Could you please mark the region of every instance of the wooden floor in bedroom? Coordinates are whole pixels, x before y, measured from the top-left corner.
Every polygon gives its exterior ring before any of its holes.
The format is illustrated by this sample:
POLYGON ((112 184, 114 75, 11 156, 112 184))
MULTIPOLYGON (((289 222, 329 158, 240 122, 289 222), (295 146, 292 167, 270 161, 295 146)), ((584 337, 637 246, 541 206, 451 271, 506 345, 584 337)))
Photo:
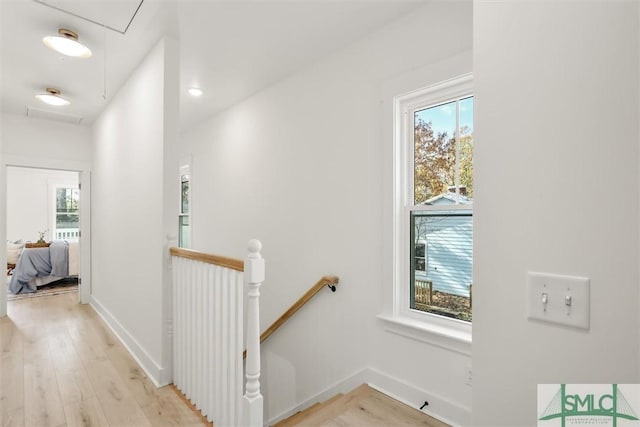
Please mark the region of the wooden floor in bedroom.
POLYGON ((196 426, 209 425, 182 400, 171 387, 156 388, 91 307, 78 304, 76 293, 8 302, 8 316, 0 319, 0 426, 44 427, 49 426, 196 426))

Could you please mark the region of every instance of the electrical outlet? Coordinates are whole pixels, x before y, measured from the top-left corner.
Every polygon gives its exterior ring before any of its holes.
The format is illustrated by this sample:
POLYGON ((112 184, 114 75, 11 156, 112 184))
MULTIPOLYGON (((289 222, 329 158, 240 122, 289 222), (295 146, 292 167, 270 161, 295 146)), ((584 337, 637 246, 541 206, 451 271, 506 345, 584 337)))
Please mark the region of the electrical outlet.
POLYGON ((465 384, 471 386, 472 384, 472 370, 471 366, 466 366, 465 369, 465 384))

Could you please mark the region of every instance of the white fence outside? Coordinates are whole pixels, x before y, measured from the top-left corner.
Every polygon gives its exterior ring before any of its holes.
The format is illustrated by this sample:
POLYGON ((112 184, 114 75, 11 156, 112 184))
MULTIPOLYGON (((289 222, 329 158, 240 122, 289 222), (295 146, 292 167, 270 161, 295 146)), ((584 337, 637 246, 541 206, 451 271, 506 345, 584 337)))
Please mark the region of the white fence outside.
POLYGON ((71 229, 56 229, 55 232, 55 240, 66 240, 79 239, 80 235, 80 231, 79 228, 73 228, 71 229))

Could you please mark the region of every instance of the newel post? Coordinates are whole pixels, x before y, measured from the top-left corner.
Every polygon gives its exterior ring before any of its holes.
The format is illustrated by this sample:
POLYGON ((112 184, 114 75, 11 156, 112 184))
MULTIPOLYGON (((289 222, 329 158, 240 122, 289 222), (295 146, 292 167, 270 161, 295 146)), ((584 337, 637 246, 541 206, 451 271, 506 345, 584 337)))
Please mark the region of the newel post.
POLYGON ((248 242, 248 256, 244 264, 244 279, 248 286, 247 315, 247 348, 246 371, 246 383, 243 407, 243 425, 251 427, 263 427, 263 398, 260 391, 260 341, 259 302, 260 288, 265 276, 265 263, 260 253, 262 246, 260 241, 253 239, 248 242))

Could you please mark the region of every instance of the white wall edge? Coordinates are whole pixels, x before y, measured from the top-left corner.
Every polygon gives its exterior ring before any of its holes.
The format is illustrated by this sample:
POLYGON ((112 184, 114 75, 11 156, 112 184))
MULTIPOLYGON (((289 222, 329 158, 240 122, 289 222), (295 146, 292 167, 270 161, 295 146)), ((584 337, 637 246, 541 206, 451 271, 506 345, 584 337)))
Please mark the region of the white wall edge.
POLYGON ((94 296, 92 294, 89 304, 106 323, 118 339, 140 366, 148 377, 156 387, 161 387, 170 383, 170 369, 161 367, 154 361, 137 341, 94 296))
POLYGON ((471 409, 451 401, 433 392, 406 383, 398 379, 368 366, 358 371, 309 398, 298 405, 268 420, 266 425, 272 425, 316 403, 325 401, 339 393, 347 393, 365 382, 371 387, 411 407, 418 409, 426 398, 429 403, 429 408, 421 411, 428 415, 454 427, 460 427, 471 424, 471 409))

